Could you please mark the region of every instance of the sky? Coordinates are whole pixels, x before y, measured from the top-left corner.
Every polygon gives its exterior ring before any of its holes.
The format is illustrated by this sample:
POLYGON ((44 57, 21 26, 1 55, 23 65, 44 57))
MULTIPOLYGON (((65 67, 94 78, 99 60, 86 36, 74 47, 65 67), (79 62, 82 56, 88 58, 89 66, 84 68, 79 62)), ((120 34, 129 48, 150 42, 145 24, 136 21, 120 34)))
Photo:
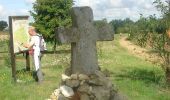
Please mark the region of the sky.
MULTIPOLYGON (((96 20, 100 20, 104 18, 105 18, 109 21, 116 19, 121 19, 130 18, 130 19, 135 21, 139 19, 141 13, 142 14, 146 17, 150 15, 156 14, 156 16, 160 17, 160 12, 158 12, 153 4, 153 2, 156 0, 73 0, 75 1, 75 5, 73 6, 90 6, 93 10, 94 19, 96 20)), ((29 15, 30 17, 29 11, 34 9, 32 9, 33 3, 37 0, 0 0, 0 20, 3 20, 8 21, 8 16, 12 16, 29 15)), ((32 18, 29 19, 32 20, 32 18)))

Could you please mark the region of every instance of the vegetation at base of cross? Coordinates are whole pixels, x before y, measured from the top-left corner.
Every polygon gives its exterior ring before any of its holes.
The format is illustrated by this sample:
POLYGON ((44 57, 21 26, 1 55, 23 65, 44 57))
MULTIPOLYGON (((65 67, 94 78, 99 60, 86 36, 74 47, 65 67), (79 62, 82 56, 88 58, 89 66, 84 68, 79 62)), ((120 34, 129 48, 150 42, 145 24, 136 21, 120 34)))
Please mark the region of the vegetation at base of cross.
POLYGON ((141 46, 142 47, 148 47, 152 49, 157 53, 159 54, 163 61, 163 65, 162 66, 165 72, 166 77, 167 79, 167 81, 170 85, 170 37, 168 37, 168 32, 170 35, 170 1, 168 0, 164 2, 163 2, 160 0, 155 0, 153 3, 158 10, 162 13, 161 16, 161 18, 157 18, 156 15, 151 15, 147 17, 144 17, 141 13, 140 15, 140 19, 135 22, 134 22, 127 18, 128 19, 122 20, 114 20, 110 22, 115 29, 117 33, 128 33, 129 35, 129 37, 128 38, 135 43, 141 46))
MULTIPOLYGON (((128 96, 129 100, 169 100, 170 96, 169 95, 170 91, 169 87, 165 83, 165 79, 164 72, 159 65, 154 65, 142 59, 138 58, 131 54, 124 48, 119 45, 119 39, 121 38, 117 34, 114 41, 104 42, 97 42, 98 53, 98 57, 99 65, 103 71, 105 70, 109 70, 108 73, 110 73, 110 78, 112 79, 114 86, 118 87, 119 91, 128 96)), ((4 59, 0 59, 0 90, 1 88, 0 94, 0 98, 3 100, 39 100, 43 100, 49 98, 51 93, 58 87, 61 79, 61 75, 65 69, 70 65, 70 53, 63 53, 57 54, 59 53, 53 54, 44 54, 42 61, 42 70, 44 74, 44 80, 43 84, 39 85, 36 83, 32 77, 33 65, 31 61, 31 72, 24 71, 25 65, 24 55, 17 55, 17 72, 18 84, 11 83, 11 68, 7 67, 4 63, 4 59)), ((61 46, 57 46, 57 51, 70 49, 70 45, 63 45, 61 46)), ((51 50, 53 49, 51 43, 48 43, 48 49, 51 50)), ((4 55, 3 58, 6 56, 8 55, 4 55)))
POLYGON ((45 37, 46 41, 54 42, 55 40, 55 29, 60 26, 62 26, 67 27, 71 25, 71 18, 69 12, 69 11, 73 4, 73 0, 36 0, 36 1, 33 5, 33 11, 30 11, 30 12, 33 17, 35 21, 36 22, 32 23, 41 34, 45 37))

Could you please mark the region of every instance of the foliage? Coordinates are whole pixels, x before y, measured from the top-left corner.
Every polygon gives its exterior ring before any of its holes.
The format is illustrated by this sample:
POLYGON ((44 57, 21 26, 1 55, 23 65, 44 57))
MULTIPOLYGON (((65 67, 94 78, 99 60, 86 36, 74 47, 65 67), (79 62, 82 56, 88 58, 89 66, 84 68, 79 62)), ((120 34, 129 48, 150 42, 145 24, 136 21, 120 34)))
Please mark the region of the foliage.
POLYGON ((152 35, 154 35, 156 24, 157 26, 157 19, 155 15, 151 15, 148 17, 144 17, 141 13, 140 15, 140 19, 134 23, 129 26, 130 28, 127 33, 129 33, 129 39, 130 39, 136 43, 137 44, 144 47, 145 46, 149 43, 151 46, 152 44, 152 35))
POLYGON ((169 12, 169 3, 170 1, 168 0, 167 0, 164 2, 161 1, 163 0, 156 0, 152 3, 156 5, 155 6, 158 10, 159 11, 161 12, 163 16, 168 14, 169 12))
POLYGON ((131 27, 134 23, 133 21, 128 18, 124 19, 126 20, 112 20, 110 23, 112 26, 116 34, 121 33, 126 33, 130 31, 131 27))
POLYGON ((156 0, 153 2, 158 10, 159 11, 162 13, 162 19, 166 22, 164 23, 167 27, 168 28, 169 28, 170 22, 170 0, 167 0, 164 2, 160 0, 156 0))
MULTIPOLYGON (((157 40, 154 42, 158 45, 154 46, 157 47, 154 49, 158 50, 159 53, 162 58, 163 58, 164 64, 163 68, 165 69, 166 74, 170 73, 170 53, 169 48, 170 50, 170 43, 169 45, 170 41, 169 42, 170 38, 169 36, 168 38, 167 32, 170 28, 170 21, 169 23, 170 19, 169 20, 170 16, 170 1, 163 2, 159 0, 157 0, 153 3, 155 4, 157 9, 160 11, 161 11, 162 15, 162 19, 159 20, 159 24, 157 28, 157 31, 160 35, 156 37, 158 38, 154 40, 157 40)), ((167 79, 169 79, 169 76, 167 76, 167 79)))
MULTIPOLYGON (((170 32, 170 0, 168 0, 164 2, 161 0, 155 0, 153 3, 158 10, 159 11, 163 14, 162 15, 160 18, 156 18, 156 15, 151 15, 147 17, 144 17, 141 13, 140 15, 140 19, 135 22, 128 20, 129 19, 123 20, 114 20, 110 22, 115 29, 116 33, 128 33, 129 35, 129 37, 128 38, 137 44, 143 47, 149 47, 158 53, 160 57, 162 57, 164 63, 163 68, 166 70, 164 71, 170 73, 170 36, 168 37, 167 33, 170 32)), ((168 77, 167 79, 169 79, 168 77)))
MULTIPOLYGON (((167 45, 170 45, 170 43, 167 33, 170 29, 170 1, 163 2, 160 0, 156 0, 153 3, 160 12, 161 10, 162 16, 161 18, 156 18, 156 16, 155 15, 151 15, 147 17, 144 17, 141 13, 140 15, 140 19, 134 23, 135 24, 130 26, 131 28, 132 29, 128 30, 129 35, 129 39, 130 39, 133 41, 137 44, 144 47, 148 46, 155 50, 162 58, 164 62, 163 69, 164 67, 165 71, 166 73, 168 68, 169 72, 170 72, 170 46, 167 49, 167 45)), ((126 29, 125 25, 122 25, 124 29, 126 29)))
POLYGON ((33 17, 35 21, 33 24, 37 29, 48 41, 53 42, 55 38, 55 28, 59 27, 60 26, 64 26, 66 27, 71 25, 71 18, 69 12, 69 11, 73 4, 73 0, 36 0, 36 1, 33 5, 33 11, 30 11, 30 12, 33 17))
POLYGON ((8 25, 6 21, 0 21, 0 31, 3 31, 8 25))
POLYGON ((146 45, 148 42, 148 40, 151 44, 152 40, 152 36, 154 33, 156 29, 157 28, 157 30, 161 30, 158 28, 160 27, 156 27, 158 22, 158 20, 155 15, 151 15, 147 17, 144 17, 141 13, 140 15, 140 19, 135 22, 134 22, 128 18, 127 18, 124 20, 112 20, 110 23, 115 30, 115 33, 128 33, 129 35, 129 39, 130 39, 141 46, 146 46, 146 45))
POLYGON ((99 27, 108 22, 106 21, 108 20, 104 19, 102 20, 98 20, 94 21, 94 25, 97 27, 99 27))

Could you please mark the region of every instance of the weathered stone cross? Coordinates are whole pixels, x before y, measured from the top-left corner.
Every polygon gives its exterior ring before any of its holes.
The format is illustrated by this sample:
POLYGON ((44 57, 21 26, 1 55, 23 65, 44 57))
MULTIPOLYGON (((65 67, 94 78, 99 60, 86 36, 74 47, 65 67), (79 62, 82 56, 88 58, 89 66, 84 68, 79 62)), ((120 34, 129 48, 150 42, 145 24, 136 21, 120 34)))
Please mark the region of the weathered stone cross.
POLYGON ((71 43, 71 69, 72 73, 93 74, 97 70, 99 70, 97 58, 96 41, 99 40, 112 40, 114 34, 112 29, 106 22, 104 25, 97 29, 93 24, 93 16, 92 9, 89 7, 74 7, 71 9, 72 25, 74 27, 67 29, 61 28, 57 28, 57 33, 56 31, 57 39, 62 43, 71 43))

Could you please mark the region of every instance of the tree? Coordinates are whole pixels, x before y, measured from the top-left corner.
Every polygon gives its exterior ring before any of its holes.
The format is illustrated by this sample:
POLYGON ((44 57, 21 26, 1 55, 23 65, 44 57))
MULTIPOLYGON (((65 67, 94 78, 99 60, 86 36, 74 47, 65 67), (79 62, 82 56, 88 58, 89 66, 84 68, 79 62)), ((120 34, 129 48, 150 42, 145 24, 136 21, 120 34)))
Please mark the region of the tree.
POLYGON ((151 44, 152 40, 152 36, 154 32, 155 23, 157 20, 155 16, 156 15, 150 15, 149 17, 145 17, 141 14, 140 13, 140 18, 135 24, 136 28, 131 29, 136 31, 132 31, 134 32, 130 34, 134 34, 130 36, 134 36, 132 38, 136 40, 137 44, 138 44, 143 47, 147 46, 151 46, 152 42, 151 44))
POLYGON ((112 20, 110 23, 114 29, 116 34, 119 33, 118 28, 122 27, 123 25, 123 21, 121 20, 112 20))
POLYGON ((6 21, 0 21, 0 31, 3 31, 8 25, 6 21))
POLYGON ((36 1, 33 5, 33 11, 30 11, 30 12, 33 17, 35 21, 33 24, 33 26, 35 26, 38 32, 39 32, 44 36, 46 40, 51 42, 55 42, 54 50, 56 45, 55 32, 55 28, 62 26, 66 27, 71 26, 71 18, 69 12, 69 11, 73 4, 73 0, 36 0, 36 1))
POLYGON ((160 11, 161 11, 162 15, 162 19, 160 19, 158 24, 156 28, 156 32, 160 34, 155 38, 155 48, 159 53, 160 55, 163 59, 164 64, 163 67, 165 71, 165 74, 167 82, 168 83, 170 84, 170 37, 168 37, 168 34, 170 34, 168 31, 170 30, 170 2, 169 0, 164 2, 163 2, 160 0, 155 0, 154 4, 155 4, 157 9, 160 11))
POLYGON ((170 21, 170 0, 165 0, 167 1, 163 2, 160 0, 156 0, 153 2, 158 10, 159 11, 162 13, 162 19, 166 22, 164 23, 169 29, 170 21))
POLYGON ((129 18, 127 18, 123 20, 118 19, 120 20, 112 20, 110 23, 114 29, 115 33, 128 33, 131 28, 131 26, 135 23, 129 18))
POLYGON ((103 24, 107 23, 107 19, 101 19, 103 20, 98 20, 94 21, 93 25, 94 24, 96 27, 100 28, 98 27, 105 25, 103 24))

